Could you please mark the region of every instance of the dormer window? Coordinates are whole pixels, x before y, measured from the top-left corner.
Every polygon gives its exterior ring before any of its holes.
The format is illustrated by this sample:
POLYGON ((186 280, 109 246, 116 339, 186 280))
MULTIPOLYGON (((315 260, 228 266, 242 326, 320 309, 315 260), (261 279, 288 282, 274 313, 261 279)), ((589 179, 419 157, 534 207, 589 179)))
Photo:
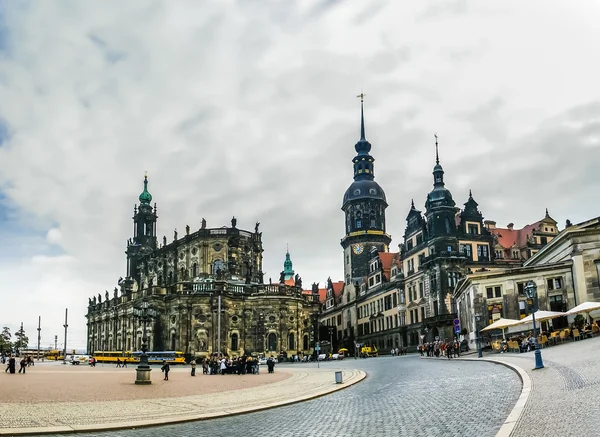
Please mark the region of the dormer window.
POLYGON ((360 228, 362 227, 362 223, 361 220, 356 220, 356 228, 360 228))

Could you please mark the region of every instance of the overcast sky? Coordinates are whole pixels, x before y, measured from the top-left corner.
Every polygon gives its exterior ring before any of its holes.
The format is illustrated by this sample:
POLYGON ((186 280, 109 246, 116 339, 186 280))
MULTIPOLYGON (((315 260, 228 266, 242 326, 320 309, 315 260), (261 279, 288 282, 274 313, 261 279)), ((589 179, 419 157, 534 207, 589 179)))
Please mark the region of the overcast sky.
POLYGON ((345 230, 341 199, 352 178, 352 160, 359 135, 359 93, 364 90, 367 139, 372 143, 376 178, 388 195, 387 223, 394 251, 400 243, 412 197, 420 210, 431 187, 434 161, 433 133, 438 133, 447 186, 460 206, 467 200, 469 187, 486 218, 520 226, 542 219, 546 206, 563 229, 566 218, 576 222, 599 215, 598 190, 600 115, 600 3, 592 1, 562 2, 532 1, 472 2, 460 1, 190 1, 146 2, 16 1, 0 0, 0 324, 16 330, 22 320, 33 345, 38 315, 42 316, 42 346, 49 346, 57 333, 62 344, 64 308, 70 308, 70 347, 84 347, 87 297, 113 289, 119 276, 125 275, 125 245, 132 232, 132 213, 147 170, 150 191, 158 205, 158 232, 172 240, 173 230, 198 229, 203 216, 211 228, 229 224, 235 214, 240 228, 252 229, 259 220, 263 233, 265 278, 276 278, 283 266, 286 244, 305 285, 343 277, 340 242, 345 230))

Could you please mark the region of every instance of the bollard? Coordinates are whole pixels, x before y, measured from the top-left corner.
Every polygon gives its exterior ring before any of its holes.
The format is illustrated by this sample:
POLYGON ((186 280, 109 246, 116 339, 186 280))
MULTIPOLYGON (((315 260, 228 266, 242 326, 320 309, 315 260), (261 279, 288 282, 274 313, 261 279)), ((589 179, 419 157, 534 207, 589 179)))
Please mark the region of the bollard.
POLYGON ((336 384, 340 384, 344 382, 343 381, 342 371, 335 371, 335 380, 336 384))

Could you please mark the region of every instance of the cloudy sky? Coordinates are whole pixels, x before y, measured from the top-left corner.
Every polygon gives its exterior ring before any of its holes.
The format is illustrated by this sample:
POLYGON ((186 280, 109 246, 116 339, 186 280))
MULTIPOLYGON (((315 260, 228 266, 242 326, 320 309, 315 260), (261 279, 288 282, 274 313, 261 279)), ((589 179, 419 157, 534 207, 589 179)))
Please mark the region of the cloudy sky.
POLYGON ((343 278, 340 242, 344 232, 341 197, 352 180, 352 159, 359 132, 359 102, 355 96, 364 90, 367 133, 376 162, 376 178, 388 195, 387 223, 397 249, 412 197, 421 209, 431 185, 434 160, 433 134, 437 132, 447 185, 460 205, 466 201, 470 187, 485 216, 503 226, 512 221, 518 227, 540 219, 546 207, 563 228, 566 219, 576 222, 599 215, 597 171, 600 166, 600 35, 598 2, 505 1, 501 2, 431 1, 189 1, 101 2, 0 0, 0 324, 16 329, 22 320, 33 345, 38 315, 42 315, 42 346, 51 344, 56 333, 61 344, 64 308, 70 308, 70 347, 84 346, 87 297, 114 287, 118 277, 125 274, 125 245, 132 232, 131 215, 146 171, 159 214, 159 234, 172 238, 173 230, 197 229, 203 216, 211 227, 226 225, 235 214, 239 227, 250 229, 260 220, 264 238, 266 278, 279 275, 288 242, 292 259, 305 284, 343 278))

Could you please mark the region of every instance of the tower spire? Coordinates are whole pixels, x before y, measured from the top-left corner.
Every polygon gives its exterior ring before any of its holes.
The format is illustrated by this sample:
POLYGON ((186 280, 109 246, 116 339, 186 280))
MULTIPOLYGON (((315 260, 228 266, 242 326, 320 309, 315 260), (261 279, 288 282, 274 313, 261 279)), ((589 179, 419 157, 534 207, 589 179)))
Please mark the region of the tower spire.
POLYGON ((360 140, 365 141, 366 139, 365 133, 364 114, 364 98, 365 94, 361 92, 362 93, 357 96, 357 98, 360 98, 361 104, 361 136, 360 140))
POLYGON ((436 157, 436 164, 439 164, 439 160, 438 143, 438 138, 437 134, 434 134, 435 139, 436 157))

